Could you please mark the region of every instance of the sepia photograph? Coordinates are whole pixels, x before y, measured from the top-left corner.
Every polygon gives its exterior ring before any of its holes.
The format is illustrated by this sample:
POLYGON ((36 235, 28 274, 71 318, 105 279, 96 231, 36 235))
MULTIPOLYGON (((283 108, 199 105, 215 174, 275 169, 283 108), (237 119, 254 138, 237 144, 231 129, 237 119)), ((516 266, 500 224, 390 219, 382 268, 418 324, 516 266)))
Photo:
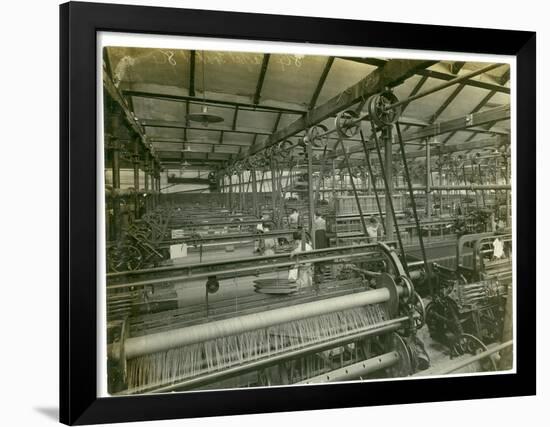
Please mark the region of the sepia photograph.
POLYGON ((317 49, 264 43, 262 50, 227 48, 228 44, 200 43, 188 38, 186 48, 167 41, 164 46, 109 44, 100 47, 100 141, 98 198, 101 202, 104 281, 98 304, 103 307, 105 387, 108 396, 286 386, 310 387, 330 383, 509 373, 515 370, 514 181, 513 63, 506 56, 494 61, 475 56, 385 50, 358 52, 334 46, 328 55, 317 49))

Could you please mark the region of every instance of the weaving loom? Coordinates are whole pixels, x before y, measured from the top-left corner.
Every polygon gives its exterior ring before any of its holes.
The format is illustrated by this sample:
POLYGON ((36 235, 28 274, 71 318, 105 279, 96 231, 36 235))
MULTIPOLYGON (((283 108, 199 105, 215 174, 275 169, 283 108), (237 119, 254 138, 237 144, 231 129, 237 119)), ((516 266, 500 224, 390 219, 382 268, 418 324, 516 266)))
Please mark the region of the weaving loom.
MULTIPOLYGON (((129 394, 211 388, 222 388, 227 380, 239 386, 256 386, 336 381, 374 377, 406 376, 412 374, 422 361, 417 356, 422 353, 415 336, 416 329, 423 320, 423 310, 419 305, 412 284, 393 250, 383 244, 371 244, 357 249, 320 250, 307 253, 307 261, 312 264, 321 259, 326 264, 331 262, 331 268, 352 263, 370 271, 371 280, 360 277, 344 279, 336 277, 324 283, 320 290, 302 289, 292 295, 274 296, 258 294, 240 297, 239 307, 233 307, 233 295, 208 304, 208 300, 182 309, 164 310, 137 315, 127 314, 110 319, 112 324, 109 346, 110 388, 114 394, 129 394), (372 271, 375 265, 380 271, 372 271)), ((111 284, 117 295, 124 295, 124 287, 130 287, 134 299, 152 283, 135 274, 128 283, 111 284)), ((266 257, 266 263, 255 268, 269 270, 288 267, 287 255, 266 257)), ((169 275, 154 284, 166 287, 166 281, 177 282, 171 270, 169 275)), ((232 266, 236 272, 241 266, 244 274, 247 270, 244 262, 232 266)), ((218 275, 223 276, 224 271, 218 265, 218 275)), ((120 313, 115 310, 110 312, 112 317, 120 313)))

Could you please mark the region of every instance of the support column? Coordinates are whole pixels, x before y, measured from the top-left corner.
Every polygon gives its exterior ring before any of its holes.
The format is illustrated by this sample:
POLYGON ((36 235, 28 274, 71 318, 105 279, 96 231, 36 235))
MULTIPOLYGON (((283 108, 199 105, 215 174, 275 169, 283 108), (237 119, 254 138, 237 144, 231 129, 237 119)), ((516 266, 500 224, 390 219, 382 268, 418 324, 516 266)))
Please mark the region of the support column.
POLYGON ((315 203, 313 191, 313 170, 312 157, 313 151, 310 143, 307 143, 307 158, 308 180, 308 192, 309 214, 309 228, 313 245, 312 245, 314 250, 316 247, 315 242, 315 238, 313 230, 313 222, 315 206, 315 203))
POLYGON ((120 232, 120 201, 119 197, 120 183, 120 164, 119 160, 120 152, 120 147, 118 139, 113 137, 111 142, 112 146, 112 174, 113 192, 112 196, 113 210, 113 229, 113 236, 115 240, 119 238, 120 232))
POLYGON ((243 171, 241 171, 238 176, 239 180, 239 211, 242 212, 244 211, 244 197, 245 187, 243 179, 243 171))
POLYGON ((149 182, 149 154, 150 153, 146 152, 144 158, 144 189, 146 194, 145 201, 145 212, 148 212, 150 207, 149 182))
POLYGON ((272 220, 275 221, 276 214, 277 198, 277 187, 276 172, 277 170, 273 156, 271 158, 271 170, 272 202, 272 208, 273 212, 272 216, 272 220))
POLYGON ((154 160, 153 156, 149 156, 150 166, 149 166, 151 181, 151 189, 152 193, 151 202, 151 209, 154 209, 156 205, 156 182, 156 172, 155 167, 154 160))
POLYGON ((113 211, 113 215, 111 224, 111 237, 115 240, 119 238, 120 234, 120 216, 121 212, 119 195, 120 185, 120 142, 118 138, 118 133, 122 125, 119 111, 115 109, 110 116, 110 135, 109 146, 111 150, 112 185, 113 189, 111 198, 113 211))
POLYGON ((387 187, 388 191, 386 191, 385 200, 385 220, 386 224, 385 228, 386 232, 386 240, 393 240, 394 236, 394 227, 393 218, 389 211, 392 204, 393 186, 393 157, 392 144, 393 140, 392 131, 392 127, 388 126, 385 126, 382 131, 382 138, 384 145, 385 168, 387 187))
POLYGON ((250 171, 252 180, 252 196, 253 210, 255 217, 259 217, 259 213, 257 195, 257 186, 256 171, 253 167, 250 171))
POLYGON ((158 164, 156 166, 156 193, 157 191, 156 198, 156 204, 159 205, 161 200, 161 183, 160 168, 158 164))
MULTIPOLYGON (((506 225, 508 229, 512 226, 511 215, 511 193, 510 189, 505 191, 506 199, 506 225)), ((505 179, 506 185, 510 185, 510 156, 506 156, 506 167, 505 172, 506 174, 505 179)))
POLYGON ((228 208, 231 212, 233 209, 233 191, 232 180, 232 176, 231 172, 228 176, 229 182, 229 187, 228 196, 229 204, 228 208))
POLYGON ((134 215, 137 220, 139 217, 139 161, 140 163, 139 154, 139 136, 135 136, 133 142, 133 178, 135 194, 134 197, 134 215))
MULTIPOLYGON (((426 198, 426 210, 427 220, 431 222, 432 216, 432 205, 431 182, 431 157, 430 159, 431 153, 430 151, 431 147, 430 140, 428 139, 425 144, 426 148, 426 190, 425 194, 426 198)), ((431 231, 428 231, 428 237, 431 238, 431 231)), ((430 227, 427 228, 430 230, 430 227)))

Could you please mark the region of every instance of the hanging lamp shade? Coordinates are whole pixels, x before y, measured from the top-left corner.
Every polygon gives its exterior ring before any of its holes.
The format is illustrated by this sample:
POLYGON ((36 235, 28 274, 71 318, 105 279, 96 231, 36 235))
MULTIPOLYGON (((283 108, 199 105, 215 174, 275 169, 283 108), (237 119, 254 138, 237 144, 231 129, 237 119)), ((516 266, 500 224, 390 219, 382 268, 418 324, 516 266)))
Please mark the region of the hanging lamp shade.
POLYGON ((224 121, 222 117, 215 115, 209 114, 207 105, 203 105, 201 109, 201 113, 193 113, 187 115, 187 119, 194 122, 200 122, 203 126, 207 126, 211 123, 216 123, 224 121))

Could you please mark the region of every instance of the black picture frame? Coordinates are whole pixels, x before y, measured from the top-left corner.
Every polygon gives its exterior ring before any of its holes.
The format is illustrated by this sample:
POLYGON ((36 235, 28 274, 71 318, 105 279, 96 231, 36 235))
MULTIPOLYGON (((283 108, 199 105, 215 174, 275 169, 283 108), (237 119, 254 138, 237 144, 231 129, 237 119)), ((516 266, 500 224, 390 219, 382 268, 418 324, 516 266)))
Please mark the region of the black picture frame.
POLYGON ((67 424, 87 424, 304 410, 532 395, 536 393, 535 224, 536 34, 532 32, 272 15, 74 2, 60 5, 60 359, 60 421, 67 424), (517 57, 517 110, 513 112, 517 119, 517 226, 514 231, 517 257, 517 374, 492 375, 324 385, 306 388, 290 387, 267 389, 240 389, 202 393, 195 392, 128 397, 98 398, 96 392, 97 341, 96 332, 97 240, 96 211, 97 170, 96 159, 96 69, 96 35, 98 31, 176 35, 306 43, 510 55, 517 57))

